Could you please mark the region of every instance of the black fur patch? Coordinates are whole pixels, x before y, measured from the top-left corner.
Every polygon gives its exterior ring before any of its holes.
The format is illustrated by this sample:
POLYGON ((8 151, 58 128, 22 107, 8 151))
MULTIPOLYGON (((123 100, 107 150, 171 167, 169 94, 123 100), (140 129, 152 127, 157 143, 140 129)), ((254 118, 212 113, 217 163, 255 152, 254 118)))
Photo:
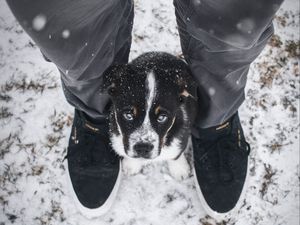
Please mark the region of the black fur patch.
POLYGON ((193 78, 190 70, 184 61, 167 53, 159 52, 149 52, 140 56, 128 64, 122 65, 113 65, 106 71, 103 78, 104 84, 104 89, 111 97, 112 102, 111 129, 112 133, 118 135, 118 126, 121 130, 125 152, 127 153, 129 147, 128 140, 129 136, 142 125, 146 115, 146 109, 147 105, 146 100, 147 93, 146 80, 149 73, 154 73, 156 84, 156 93, 155 98, 149 112, 149 117, 153 128, 159 136, 160 142, 160 150, 164 145, 169 146, 175 137, 180 140, 183 152, 186 147, 191 127, 195 119, 197 111, 197 85, 193 78), (168 117, 164 123, 158 123, 158 117, 163 114, 168 117), (133 120, 130 120, 133 113, 133 120), (186 112, 185 116, 182 110, 186 112))

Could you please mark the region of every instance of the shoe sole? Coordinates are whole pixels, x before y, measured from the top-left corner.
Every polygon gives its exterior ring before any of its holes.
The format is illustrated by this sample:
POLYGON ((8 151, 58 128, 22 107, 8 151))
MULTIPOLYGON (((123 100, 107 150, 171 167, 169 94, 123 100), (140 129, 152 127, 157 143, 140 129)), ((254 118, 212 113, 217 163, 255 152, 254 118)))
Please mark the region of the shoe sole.
POLYGON ((117 179, 114 187, 111 193, 108 198, 103 205, 98 208, 91 209, 86 207, 80 203, 74 190, 73 187, 70 176, 69 177, 68 163, 66 159, 64 163, 66 170, 67 189, 69 190, 70 197, 74 202, 79 212, 84 216, 89 219, 96 218, 94 217, 99 217, 107 213, 111 207, 117 195, 118 190, 119 188, 122 175, 122 170, 121 159, 120 162, 120 167, 117 179))
POLYGON ((195 170, 195 165, 193 168, 193 173, 196 189, 198 195, 200 199, 202 206, 208 215, 218 221, 223 220, 229 219, 229 218, 233 217, 237 210, 241 208, 243 201, 245 198, 246 193, 248 186, 250 169, 249 171, 249 163, 250 159, 248 157, 247 168, 247 172, 245 182, 240 196, 238 201, 234 207, 234 208, 229 211, 225 213, 220 213, 216 211, 215 211, 210 207, 206 201, 202 192, 199 185, 195 170))

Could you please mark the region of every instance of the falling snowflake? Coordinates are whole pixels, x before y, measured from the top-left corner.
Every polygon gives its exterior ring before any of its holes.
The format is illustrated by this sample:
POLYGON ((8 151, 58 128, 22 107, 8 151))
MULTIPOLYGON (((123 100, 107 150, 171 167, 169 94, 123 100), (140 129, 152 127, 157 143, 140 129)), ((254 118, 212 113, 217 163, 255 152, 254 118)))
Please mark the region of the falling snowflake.
POLYGON ((47 19, 45 15, 41 14, 38 15, 33 19, 32 24, 33 29, 37 31, 42 31, 40 30, 44 29, 45 26, 47 22, 47 19))
POLYGON ((250 33, 248 34, 252 33, 252 32, 254 28, 255 24, 253 20, 254 19, 248 18, 244 18, 246 19, 243 19, 236 25, 237 29, 244 33, 250 33))
POLYGON ((200 5, 201 4, 201 0, 193 0, 195 6, 196 5, 200 5))
POLYGON ((216 92, 216 90, 212 87, 211 86, 208 90, 208 92, 210 96, 214 96, 216 92))
POLYGON ((69 38, 70 34, 70 31, 68 30, 64 30, 62 33, 62 37, 66 39, 69 38))

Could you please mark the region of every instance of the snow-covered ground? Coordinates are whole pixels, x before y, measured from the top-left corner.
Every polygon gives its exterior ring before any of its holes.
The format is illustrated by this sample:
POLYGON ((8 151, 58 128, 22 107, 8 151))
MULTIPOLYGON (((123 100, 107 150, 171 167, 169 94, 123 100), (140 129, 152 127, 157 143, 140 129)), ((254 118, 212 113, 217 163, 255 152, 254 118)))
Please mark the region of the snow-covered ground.
MULTIPOLYGON (((159 163, 145 167, 142 173, 134 176, 124 177, 116 200, 110 212, 100 218, 88 220, 77 212, 65 186, 65 169, 61 162, 65 154, 72 121, 73 109, 67 103, 63 95, 58 72, 53 64, 45 62, 38 49, 14 19, 4 0, 0 0, 0 155, 0 225, 8 224, 33 225, 63 224, 80 225, 92 224, 109 225, 222 225, 299 225, 299 64, 299 0, 286 0, 277 14, 274 21, 276 34, 260 56, 252 65, 246 90, 246 100, 240 110, 240 114, 247 138, 252 147, 251 158, 251 173, 248 191, 243 205, 235 217, 218 223, 206 215, 196 194, 193 176, 182 182, 176 181, 171 177, 165 164, 159 163)), ((177 55, 181 53, 172 0, 136 0, 134 29, 131 59, 143 52, 155 50, 166 51, 177 55)))

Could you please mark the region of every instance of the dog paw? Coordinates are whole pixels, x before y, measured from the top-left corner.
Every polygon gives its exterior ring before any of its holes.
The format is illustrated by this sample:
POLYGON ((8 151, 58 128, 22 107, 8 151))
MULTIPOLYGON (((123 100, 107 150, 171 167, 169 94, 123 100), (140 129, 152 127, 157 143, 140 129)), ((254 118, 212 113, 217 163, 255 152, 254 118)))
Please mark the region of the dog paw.
POLYGON ((190 173, 190 167, 185 157, 185 156, 182 155, 179 159, 175 160, 172 160, 168 161, 168 163, 169 171, 172 177, 180 181, 185 179, 189 177, 190 173))
POLYGON ((122 161, 122 163, 123 173, 129 176, 132 175, 134 175, 140 172, 142 168, 142 164, 137 160, 125 158, 122 161))

